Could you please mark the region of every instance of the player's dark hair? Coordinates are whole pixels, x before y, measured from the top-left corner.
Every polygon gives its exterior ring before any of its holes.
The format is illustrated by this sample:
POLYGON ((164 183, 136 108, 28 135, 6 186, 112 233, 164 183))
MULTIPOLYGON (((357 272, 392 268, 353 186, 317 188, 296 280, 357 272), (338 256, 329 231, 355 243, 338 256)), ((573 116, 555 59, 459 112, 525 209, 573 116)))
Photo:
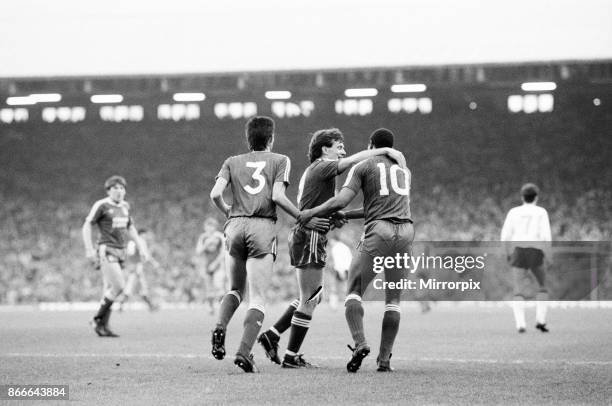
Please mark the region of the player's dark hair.
POLYGON ((389 130, 384 128, 379 128, 372 133, 370 137, 370 143, 376 148, 393 147, 394 141, 394 137, 393 133, 389 130))
POLYGON ((275 124, 272 118, 265 116, 256 116, 248 120, 245 129, 249 149, 253 151, 262 151, 266 149, 273 139, 275 124))
POLYGON ((106 180, 104 184, 105 189, 108 190, 112 187, 117 184, 120 184, 125 188, 127 185, 126 179, 121 176, 117 175, 113 175, 106 180))
POLYGON ((527 203, 532 203, 538 195, 539 193, 539 189, 535 184, 531 183, 526 183, 528 184, 524 184, 521 188, 521 194, 523 198, 523 200, 527 203))
POLYGON ((320 158, 323 154, 322 147, 331 147, 335 141, 344 141, 343 134, 339 129, 335 128, 331 128, 329 129, 324 129, 316 131, 312 136, 309 146, 308 157, 311 163, 320 158))

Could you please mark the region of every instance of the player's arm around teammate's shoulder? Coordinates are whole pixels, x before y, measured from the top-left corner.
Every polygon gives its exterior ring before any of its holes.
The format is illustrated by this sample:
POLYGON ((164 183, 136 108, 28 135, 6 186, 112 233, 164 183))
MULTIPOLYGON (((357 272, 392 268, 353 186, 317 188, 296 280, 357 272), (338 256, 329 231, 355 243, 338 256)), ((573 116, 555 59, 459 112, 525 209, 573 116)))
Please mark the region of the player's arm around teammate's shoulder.
POLYGON ((338 163, 338 174, 342 173, 355 164, 370 158, 381 155, 386 155, 399 164, 402 168, 406 168, 406 161, 403 153, 392 148, 384 147, 386 148, 380 148, 364 150, 345 158, 341 158, 338 163))

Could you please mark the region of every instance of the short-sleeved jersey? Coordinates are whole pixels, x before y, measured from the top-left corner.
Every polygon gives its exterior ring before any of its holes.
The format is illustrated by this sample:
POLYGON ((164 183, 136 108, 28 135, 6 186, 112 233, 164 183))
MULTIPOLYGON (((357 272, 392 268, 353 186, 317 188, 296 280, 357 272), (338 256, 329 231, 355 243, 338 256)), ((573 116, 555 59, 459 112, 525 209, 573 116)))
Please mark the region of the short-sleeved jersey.
POLYGON ((125 248, 127 243, 127 230, 133 223, 130 214, 130 207, 128 203, 124 201, 120 203, 116 203, 109 198, 105 198, 96 202, 91 209, 86 219, 90 224, 96 224, 100 231, 98 240, 98 244, 121 249, 125 248))
POLYGON ((275 182, 283 182, 288 185, 291 165, 288 156, 265 151, 253 151, 249 153, 231 157, 226 160, 217 176, 226 179, 231 185, 233 200, 229 217, 262 217, 276 220, 276 205, 272 199, 273 186, 275 182))
POLYGON ((403 169, 398 165, 385 156, 377 156, 358 163, 350 169, 343 187, 347 187, 356 192, 363 191, 364 199, 365 224, 375 220, 386 220, 398 223, 411 222, 410 201, 411 172, 407 169, 403 169))
POLYGON ((327 201, 335 195, 336 176, 338 175, 338 160, 331 160, 317 159, 307 167, 300 180, 297 201, 299 210, 309 209, 317 206, 327 201))
MULTIPOLYGON (((501 234, 501 241, 541 242, 547 242, 551 241, 551 232, 550 223, 547 211, 543 208, 532 203, 525 203, 522 205, 511 209, 508 213, 503 226, 501 234)), ((534 247, 539 248, 538 244, 528 244, 519 244, 523 247, 534 247)))

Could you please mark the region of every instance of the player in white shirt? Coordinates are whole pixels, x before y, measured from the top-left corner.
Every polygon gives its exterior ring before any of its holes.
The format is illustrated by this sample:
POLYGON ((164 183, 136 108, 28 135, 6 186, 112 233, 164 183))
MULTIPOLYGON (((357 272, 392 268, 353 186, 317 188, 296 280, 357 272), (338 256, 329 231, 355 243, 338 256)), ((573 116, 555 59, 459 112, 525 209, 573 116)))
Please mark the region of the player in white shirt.
POLYGON ((543 332, 549 331, 546 325, 546 315, 548 295, 545 282, 545 271, 544 260, 549 264, 552 258, 551 247, 551 232, 548 214, 544 208, 537 206, 539 190, 537 186, 531 183, 527 183, 520 188, 523 204, 510 210, 507 215, 501 233, 501 241, 506 242, 504 245, 513 271, 515 286, 515 299, 513 306, 516 327, 519 333, 524 333, 526 329, 525 312, 525 298, 520 282, 526 278, 526 273, 532 272, 539 285, 539 291, 536 296, 536 328, 543 332))

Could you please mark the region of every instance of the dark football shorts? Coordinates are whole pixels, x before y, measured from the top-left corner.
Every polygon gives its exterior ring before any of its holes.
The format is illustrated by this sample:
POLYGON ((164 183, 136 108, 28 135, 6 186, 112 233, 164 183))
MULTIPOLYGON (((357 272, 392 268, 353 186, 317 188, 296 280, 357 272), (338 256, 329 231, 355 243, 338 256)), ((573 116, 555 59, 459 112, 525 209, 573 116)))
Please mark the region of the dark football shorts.
POLYGON ((226 223, 224 229, 226 248, 231 256, 243 260, 250 258, 257 258, 268 254, 272 254, 276 260, 277 246, 275 221, 269 218, 251 217, 235 217, 229 219, 226 223))
POLYGON ((327 239, 326 235, 313 230, 298 227, 294 227, 289 234, 289 252, 291 265, 297 267, 304 267, 308 265, 315 265, 320 267, 324 267, 326 263, 327 252, 326 254, 327 239))
POLYGON ((394 223, 390 221, 382 220, 376 220, 370 222, 365 225, 364 232, 358 244, 357 249, 361 252, 365 253, 373 257, 382 256, 394 256, 398 253, 403 254, 405 253, 412 254, 412 245, 414 237, 414 229, 413 224, 409 222, 403 223, 394 223))
POLYGON ((509 261, 511 266, 524 269, 534 270, 542 266, 543 262, 544 255, 542 250, 534 248, 528 248, 516 247, 513 252, 511 256, 509 261))
POLYGON ((105 245, 100 245, 98 253, 100 255, 104 254, 107 261, 111 263, 118 263, 122 268, 127 258, 127 254, 126 249, 107 246, 105 245))

